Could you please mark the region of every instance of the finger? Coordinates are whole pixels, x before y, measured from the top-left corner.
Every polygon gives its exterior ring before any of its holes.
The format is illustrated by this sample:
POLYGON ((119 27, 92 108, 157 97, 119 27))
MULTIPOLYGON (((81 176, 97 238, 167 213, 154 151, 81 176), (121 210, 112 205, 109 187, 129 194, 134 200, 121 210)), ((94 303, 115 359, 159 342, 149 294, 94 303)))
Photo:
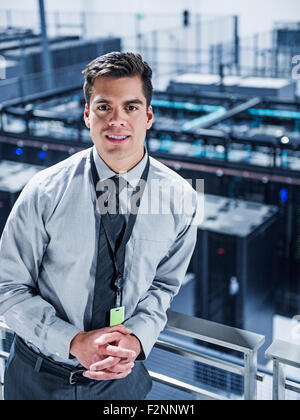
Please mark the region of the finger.
POLYGON ((135 352, 135 351, 119 347, 110 345, 103 349, 103 354, 110 356, 127 359, 128 362, 131 362, 135 360, 137 356, 135 352))
POLYGON ((127 375, 131 373, 131 370, 128 370, 124 372, 120 373, 114 373, 106 371, 97 371, 97 372, 88 370, 90 371, 88 371, 84 372, 83 375, 84 376, 94 380, 112 380, 125 378, 127 375))
POLYGON ((94 371, 98 371, 103 370, 114 367, 116 365, 120 362, 121 359, 120 358, 112 357, 108 357, 103 360, 97 362, 90 365, 89 370, 94 371))
POLYGON ((96 354, 94 354, 91 358, 91 364, 102 361, 103 360, 107 357, 106 355, 102 355, 98 353, 96 354))
POLYGON ((100 337, 99 337, 95 339, 94 343, 99 344, 97 345, 102 345, 116 341, 120 341, 124 336, 122 333, 118 332, 112 332, 101 335, 100 337))
POLYGON ((120 373, 125 372, 132 369, 134 365, 134 363, 132 362, 124 364, 120 363, 106 370, 109 372, 116 373, 120 373))

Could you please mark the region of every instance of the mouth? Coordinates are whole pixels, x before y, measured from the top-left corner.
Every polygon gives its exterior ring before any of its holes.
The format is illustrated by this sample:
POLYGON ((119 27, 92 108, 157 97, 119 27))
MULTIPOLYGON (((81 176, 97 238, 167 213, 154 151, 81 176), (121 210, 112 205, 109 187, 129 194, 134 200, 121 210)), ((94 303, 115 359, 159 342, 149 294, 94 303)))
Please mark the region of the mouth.
POLYGON ((115 144, 122 144, 126 142, 130 137, 129 135, 106 135, 107 140, 112 143, 115 144))

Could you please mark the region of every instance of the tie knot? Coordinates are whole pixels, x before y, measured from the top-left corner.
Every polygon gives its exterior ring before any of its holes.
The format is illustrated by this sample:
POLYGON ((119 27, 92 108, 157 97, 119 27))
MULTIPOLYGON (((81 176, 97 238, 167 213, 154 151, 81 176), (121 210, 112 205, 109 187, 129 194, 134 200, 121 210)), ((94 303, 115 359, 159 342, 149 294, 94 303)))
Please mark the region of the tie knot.
POLYGON ((128 182, 122 177, 117 175, 114 176, 109 179, 113 180, 116 186, 116 194, 120 194, 123 189, 128 186, 128 182))
POLYGON ((123 189, 129 185, 129 183, 123 178, 117 175, 114 176, 105 180, 100 180, 97 185, 96 192, 97 190, 98 195, 101 195, 106 192, 113 193, 113 195, 119 195, 123 189), (112 183, 111 181, 113 181, 113 185, 112 183))

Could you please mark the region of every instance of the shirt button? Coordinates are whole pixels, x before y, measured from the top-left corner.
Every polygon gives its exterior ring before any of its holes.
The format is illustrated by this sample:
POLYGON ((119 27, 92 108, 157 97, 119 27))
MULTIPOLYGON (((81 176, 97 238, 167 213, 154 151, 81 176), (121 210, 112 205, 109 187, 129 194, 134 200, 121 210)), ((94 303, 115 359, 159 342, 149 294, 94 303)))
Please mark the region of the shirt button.
POLYGON ((29 343, 32 343, 32 340, 29 340, 29 343))
POLYGON ((60 355, 57 351, 56 354, 55 352, 56 356, 60 357, 60 355))

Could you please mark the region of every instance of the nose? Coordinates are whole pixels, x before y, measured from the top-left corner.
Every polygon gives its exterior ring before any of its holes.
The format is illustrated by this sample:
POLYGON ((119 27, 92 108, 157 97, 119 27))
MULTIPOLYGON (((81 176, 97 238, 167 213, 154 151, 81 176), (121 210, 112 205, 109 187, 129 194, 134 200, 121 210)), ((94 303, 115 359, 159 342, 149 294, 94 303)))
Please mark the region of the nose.
POLYGON ((126 126, 127 122, 124 114, 120 109, 116 108, 115 108, 111 114, 108 122, 109 126, 119 126, 123 127, 126 126))

